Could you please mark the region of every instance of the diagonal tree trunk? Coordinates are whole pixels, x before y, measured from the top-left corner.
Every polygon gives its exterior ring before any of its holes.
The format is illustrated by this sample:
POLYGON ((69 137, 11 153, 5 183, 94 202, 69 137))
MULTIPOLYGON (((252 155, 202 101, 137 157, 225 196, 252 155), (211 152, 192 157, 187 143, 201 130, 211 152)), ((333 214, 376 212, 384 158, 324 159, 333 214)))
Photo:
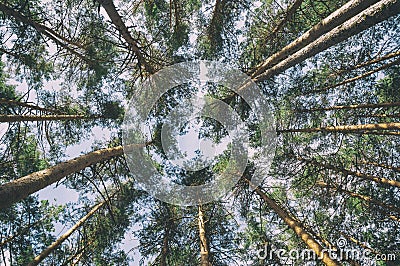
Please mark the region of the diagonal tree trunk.
POLYGON ((388 169, 398 172, 400 172, 400 167, 397 167, 393 166, 380 163, 367 161, 361 161, 358 163, 362 164, 375 166, 388 169))
MULTIPOLYGON (((14 203, 25 198, 34 193, 56 182, 69 175, 80 171, 91 165, 105 161, 115 157, 123 155, 124 150, 122 146, 115 147, 98 150, 58 164, 47 169, 36 172, 4 184, 0 186, 0 209, 4 209, 10 206, 14 203)), ((140 148, 150 144, 151 142, 143 144, 133 145, 129 148, 140 148)))
POLYGON ((51 253, 57 248, 71 235, 102 207, 103 206, 108 202, 104 201, 96 205, 83 217, 72 227, 65 233, 50 245, 31 261, 28 265, 29 266, 35 266, 39 264, 42 261, 51 253))
POLYGON ((201 205, 199 205, 198 208, 198 226, 199 230, 200 246, 200 265, 203 266, 211 266, 211 264, 209 258, 209 253, 210 255, 209 249, 207 237, 206 238, 205 219, 204 212, 201 205))
POLYGON ((16 238, 20 236, 24 235, 29 232, 32 227, 37 225, 41 223, 46 219, 49 217, 43 217, 32 224, 28 224, 30 225, 24 227, 14 234, 5 238, 5 239, 0 242, 0 247, 2 247, 6 245, 6 244, 11 242, 16 238))
POLYGON ((98 119, 103 117, 101 116, 97 116, 75 115, 0 115, 0 122, 11 122, 32 121, 58 121, 73 120, 94 119, 98 119))
POLYGON ((299 160, 309 164, 327 169, 332 170, 336 172, 341 173, 345 175, 350 175, 358 177, 362 179, 367 180, 373 181, 379 184, 386 185, 388 185, 400 188, 400 181, 389 179, 383 177, 379 177, 368 174, 363 173, 356 171, 349 170, 332 165, 324 163, 317 162, 316 160, 312 160, 301 158, 296 158, 299 160))
POLYGON ((357 117, 372 118, 400 118, 400 114, 398 113, 396 114, 375 114, 361 115, 357 115, 357 117))
POLYGON ((303 109, 299 109, 295 110, 295 112, 302 113, 320 111, 342 110, 366 109, 368 108, 372 109, 383 108, 396 107, 400 106, 400 102, 384 102, 386 103, 366 104, 358 104, 343 106, 334 106, 319 108, 303 109))
POLYGON ((381 253, 371 248, 362 242, 347 234, 343 232, 340 232, 340 236, 341 235, 355 244, 359 246, 364 249, 368 250, 372 253, 378 255, 382 254, 381 253))
POLYGON ((83 48, 80 44, 67 39, 48 27, 37 22, 22 14, 18 11, 0 2, 0 10, 5 14, 14 18, 15 19, 33 27, 40 33, 44 35, 54 42, 55 44, 60 46, 65 49, 70 53, 76 56, 90 65, 94 65, 95 63, 94 61, 86 57, 82 54, 77 51, 76 48, 83 48), (76 46, 74 48, 69 45, 71 45, 76 46))
POLYGON ((25 107, 32 110, 36 110, 51 113, 58 114, 62 114, 62 112, 58 110, 42 107, 27 103, 16 100, 7 99, 3 98, 0 98, 0 104, 15 106, 25 107))
POLYGON ((313 132, 336 132, 340 133, 357 132, 368 130, 400 130, 400 123, 397 123, 394 122, 390 123, 386 123, 370 124, 348 125, 336 126, 332 126, 312 128, 291 129, 287 129, 277 130, 277 133, 284 133, 293 132, 291 133, 300 132, 310 133, 313 132))
POLYGON ((272 30, 268 35, 266 38, 265 42, 267 42, 272 39, 275 38, 276 35, 294 15, 304 1, 305 0, 295 0, 287 9, 284 13, 284 17, 272 30))
POLYGON ((354 198, 357 198, 369 203, 379 206, 384 209, 388 211, 394 211, 400 214, 400 208, 397 207, 393 205, 387 204, 384 203, 369 196, 364 195, 360 194, 350 191, 347 190, 334 185, 332 186, 324 182, 317 182, 316 185, 323 188, 332 189, 332 190, 346 194, 354 198))
POLYGON ((112 22, 116 27, 122 36, 138 59, 139 69, 142 65, 147 72, 152 74, 156 72, 150 64, 144 57, 137 41, 133 38, 118 12, 112 0, 95 0, 103 7, 110 18, 112 22))
POLYGON ((318 38, 327 33, 333 29, 359 13, 364 10, 371 5, 377 3, 379 0, 352 0, 347 3, 317 24, 301 36, 285 47, 278 52, 268 58, 263 62, 257 66, 255 71, 252 74, 252 78, 254 78, 281 61, 286 58, 303 48, 314 41, 318 38))
POLYGON ((397 52, 394 52, 387 54, 384 56, 372 59, 372 60, 365 62, 349 67, 335 71, 336 72, 330 75, 329 76, 329 77, 334 76, 338 76, 344 73, 361 68, 387 60, 395 57, 400 56, 400 51, 395 51, 397 52))
POLYGON ((287 59, 281 61, 272 67, 269 66, 265 67, 264 64, 259 68, 266 69, 265 71, 256 71, 252 76, 253 80, 258 81, 263 81, 270 78, 307 59, 349 38, 350 37, 355 35, 399 13, 400 13, 400 1, 396 0, 382 0, 364 11, 345 22, 303 48, 295 53, 290 55, 287 59))
POLYGON ((400 64, 400 58, 397 58, 397 59, 391 62, 374 69, 364 73, 352 78, 347 79, 341 82, 331 85, 327 86, 323 88, 307 92, 302 94, 303 95, 307 95, 315 93, 319 93, 324 92, 329 90, 346 84, 351 83, 369 76, 383 70, 393 66, 398 65, 400 64))
POLYGON ((320 258, 325 265, 330 266, 339 266, 341 265, 336 259, 330 258, 328 253, 323 251, 324 249, 311 233, 307 232, 304 226, 295 218, 289 213, 285 210, 274 200, 266 195, 259 187, 256 187, 247 179, 244 180, 249 183, 250 187, 254 189, 254 190, 264 201, 284 222, 286 224, 293 230, 296 234, 310 249, 314 251, 316 255, 320 258))

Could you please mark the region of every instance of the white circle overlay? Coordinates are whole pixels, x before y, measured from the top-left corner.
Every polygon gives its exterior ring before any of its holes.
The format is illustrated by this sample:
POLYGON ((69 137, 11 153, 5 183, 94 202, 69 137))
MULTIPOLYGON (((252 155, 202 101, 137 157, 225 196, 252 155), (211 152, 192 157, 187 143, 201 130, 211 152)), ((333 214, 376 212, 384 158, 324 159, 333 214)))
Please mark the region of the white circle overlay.
MULTIPOLYGON (((151 76, 145 81, 135 86, 135 94, 130 100, 125 115, 122 129, 122 139, 126 161, 131 172, 134 176, 140 187, 156 198, 167 203, 183 206, 193 206, 218 200, 229 194, 243 175, 250 159, 254 166, 255 170, 250 178, 254 187, 261 185, 268 174, 275 153, 276 141, 275 120, 269 109, 270 104, 258 86, 246 74, 223 63, 214 61, 194 61, 181 63, 164 68, 151 76), (176 166, 191 172, 199 171, 209 166, 208 162, 200 161, 193 166, 184 164, 185 158, 179 151, 176 139, 179 135, 179 129, 191 120, 198 118, 211 118, 219 122, 228 133, 230 148, 230 155, 228 163, 223 171, 215 174, 214 178, 205 184, 186 186, 170 181, 167 175, 159 171, 155 165, 144 144, 150 141, 146 136, 149 125, 147 121, 159 99, 169 90, 173 90, 175 87, 194 82, 201 85, 208 83, 218 84, 230 89, 241 97, 247 104, 255 115, 257 120, 257 135, 262 141, 255 147, 250 148, 249 137, 249 130, 245 121, 243 121, 233 108, 223 101, 207 95, 198 96, 182 100, 168 113, 161 129, 161 142, 163 151, 170 162, 176 166)), ((208 155, 215 153, 215 146, 210 144, 203 147, 203 152, 208 155)))

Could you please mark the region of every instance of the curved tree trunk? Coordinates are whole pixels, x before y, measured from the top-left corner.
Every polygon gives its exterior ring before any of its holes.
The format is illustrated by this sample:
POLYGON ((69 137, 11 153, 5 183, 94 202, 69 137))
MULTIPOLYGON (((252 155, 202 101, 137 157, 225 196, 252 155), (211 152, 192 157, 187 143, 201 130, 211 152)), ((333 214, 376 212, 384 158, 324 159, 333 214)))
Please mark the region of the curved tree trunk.
MULTIPOLYGON (((382 0, 364 11, 345 22, 303 48, 295 53, 290 55, 287 59, 281 61, 272 67, 268 63, 264 62, 260 69, 265 69, 265 71, 256 71, 251 77, 256 81, 262 81, 268 79, 305 60, 345 40, 350 37, 355 35, 374 25, 387 19, 394 15, 400 13, 400 2, 397 0, 382 0)), ((366 1, 360 1, 365 3, 366 1)))
POLYGON ((29 263, 28 266, 35 266, 39 264, 42 261, 52 252, 58 247, 73 233, 81 226, 96 212, 104 205, 105 205, 107 201, 104 201, 96 205, 70 229, 60 237, 44 250, 29 263))
POLYGON ((29 195, 38 191, 54 183, 71 174, 78 172, 91 165, 105 161, 124 154, 124 150, 142 148, 153 143, 152 141, 141 144, 133 144, 129 146, 120 146, 98 150, 89 153, 61 163, 46 169, 28 175, 6 183, 0 186, 0 210, 10 206, 14 203, 29 196, 29 195))

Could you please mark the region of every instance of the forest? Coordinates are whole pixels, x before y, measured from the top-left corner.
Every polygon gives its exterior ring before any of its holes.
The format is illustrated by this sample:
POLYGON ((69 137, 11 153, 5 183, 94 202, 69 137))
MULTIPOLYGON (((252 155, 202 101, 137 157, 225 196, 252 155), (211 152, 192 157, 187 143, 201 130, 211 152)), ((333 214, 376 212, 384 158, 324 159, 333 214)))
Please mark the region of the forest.
POLYGON ((0 0, 0 266, 62 265, 257 266, 302 265, 400 266, 400 0, 63 0, 0 0))

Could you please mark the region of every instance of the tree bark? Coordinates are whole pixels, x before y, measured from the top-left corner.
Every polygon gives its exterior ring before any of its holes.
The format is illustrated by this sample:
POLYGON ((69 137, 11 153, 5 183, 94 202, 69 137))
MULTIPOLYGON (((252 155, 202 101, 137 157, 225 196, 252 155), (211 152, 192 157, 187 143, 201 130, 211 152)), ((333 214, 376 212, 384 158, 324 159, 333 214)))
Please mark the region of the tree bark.
MULTIPOLYGON (((253 80, 258 81, 262 81, 272 77, 301 62, 347 39, 378 23, 383 21, 400 12, 400 2, 396 0, 382 0, 345 22, 342 25, 336 24, 334 29, 324 35, 293 54, 287 52, 285 48, 278 53, 289 57, 272 67, 270 63, 271 59, 264 62, 252 76, 253 80)), ((355 10, 353 10, 356 14, 360 11, 359 7, 355 10)), ((345 12, 341 7, 338 13, 345 12)), ((277 62, 282 59, 281 57, 278 61, 274 60, 273 62, 277 62)), ((356 1, 365 3, 368 1, 356 1)), ((314 41, 315 37, 309 39, 314 41)))
POLYGON ((370 0, 366 1, 360 0, 353 0, 348 2, 340 8, 324 19, 302 35, 298 38, 285 47, 278 52, 268 58, 263 62, 257 66, 255 71, 252 74, 252 78, 254 78, 281 61, 286 58, 298 51, 333 29, 359 13, 364 10, 371 5, 377 3, 379 0, 370 0))
POLYGON ((95 119, 102 118, 102 116, 96 116, 76 115, 0 115, 0 122, 11 122, 32 121, 59 121, 74 120, 95 119))
POLYGON ((123 149, 122 145, 117 147, 109 148, 95 151, 61 163, 47 169, 33 173, 28 175, 4 184, 0 186, 0 209, 4 209, 10 206, 14 203, 27 197, 31 194, 36 192, 56 182, 69 175, 79 171, 93 164, 108 160, 114 157, 123 155, 123 149))
POLYGON ((320 108, 302 109, 296 109, 295 112, 302 113, 309 112, 322 111, 341 110, 365 109, 368 108, 374 109, 378 108, 382 108, 395 107, 400 106, 400 102, 384 102, 386 103, 366 104, 358 104, 343 106, 333 106, 320 108))
POLYGON ((160 266, 167 266, 167 262, 166 264, 167 259, 167 255, 169 251, 169 247, 168 242, 170 230, 169 226, 168 225, 164 233, 162 247, 160 262, 160 266))
POLYGON ((120 33, 121 35, 127 43, 138 59, 139 69, 142 65, 147 72, 151 74, 155 73, 155 71, 148 61, 147 62, 143 55, 137 42, 132 36, 129 31, 128 28, 123 21, 116 8, 112 0, 96 0, 105 10, 112 22, 120 33))
POLYGON ((312 234, 308 233, 302 224, 295 218, 280 206, 276 201, 269 197, 264 193, 263 193, 259 187, 256 187, 247 179, 244 180, 249 183, 249 184, 255 191, 274 212, 284 221, 309 248, 314 251, 318 258, 322 258, 321 260, 328 266, 339 266, 341 265, 336 259, 330 258, 328 252, 323 252, 324 248, 317 242, 312 234))
POLYGON ((105 205, 107 201, 104 201, 96 205, 83 217, 72 227, 65 233, 54 242, 50 245, 31 261, 28 265, 29 266, 35 266, 39 264, 42 261, 52 252, 58 247, 73 233, 81 226, 96 212, 104 205, 105 205))
POLYGON ((312 128, 291 129, 287 129, 277 130, 277 133, 284 133, 293 132, 291 133, 300 132, 310 133, 313 132, 335 132, 342 133, 355 132, 369 130, 400 130, 400 123, 397 123, 394 122, 390 123, 386 123, 370 124, 348 125, 336 126, 332 126, 312 128))
POLYGON ((211 264, 209 260, 209 250, 208 241, 206 236, 205 221, 204 213, 201 205, 199 205, 198 210, 198 225, 199 229, 200 247, 200 265, 203 266, 211 266, 211 264))
POLYGON ((14 203, 27 197, 31 194, 36 192, 54 183, 71 174, 78 172, 91 165, 109 160, 109 159, 123 155, 125 150, 142 148, 153 143, 152 141, 141 144, 133 144, 129 146, 120 146, 98 150, 89 153, 61 163, 46 169, 28 175, 4 184, 0 186, 0 209, 4 209, 10 206, 14 203))

